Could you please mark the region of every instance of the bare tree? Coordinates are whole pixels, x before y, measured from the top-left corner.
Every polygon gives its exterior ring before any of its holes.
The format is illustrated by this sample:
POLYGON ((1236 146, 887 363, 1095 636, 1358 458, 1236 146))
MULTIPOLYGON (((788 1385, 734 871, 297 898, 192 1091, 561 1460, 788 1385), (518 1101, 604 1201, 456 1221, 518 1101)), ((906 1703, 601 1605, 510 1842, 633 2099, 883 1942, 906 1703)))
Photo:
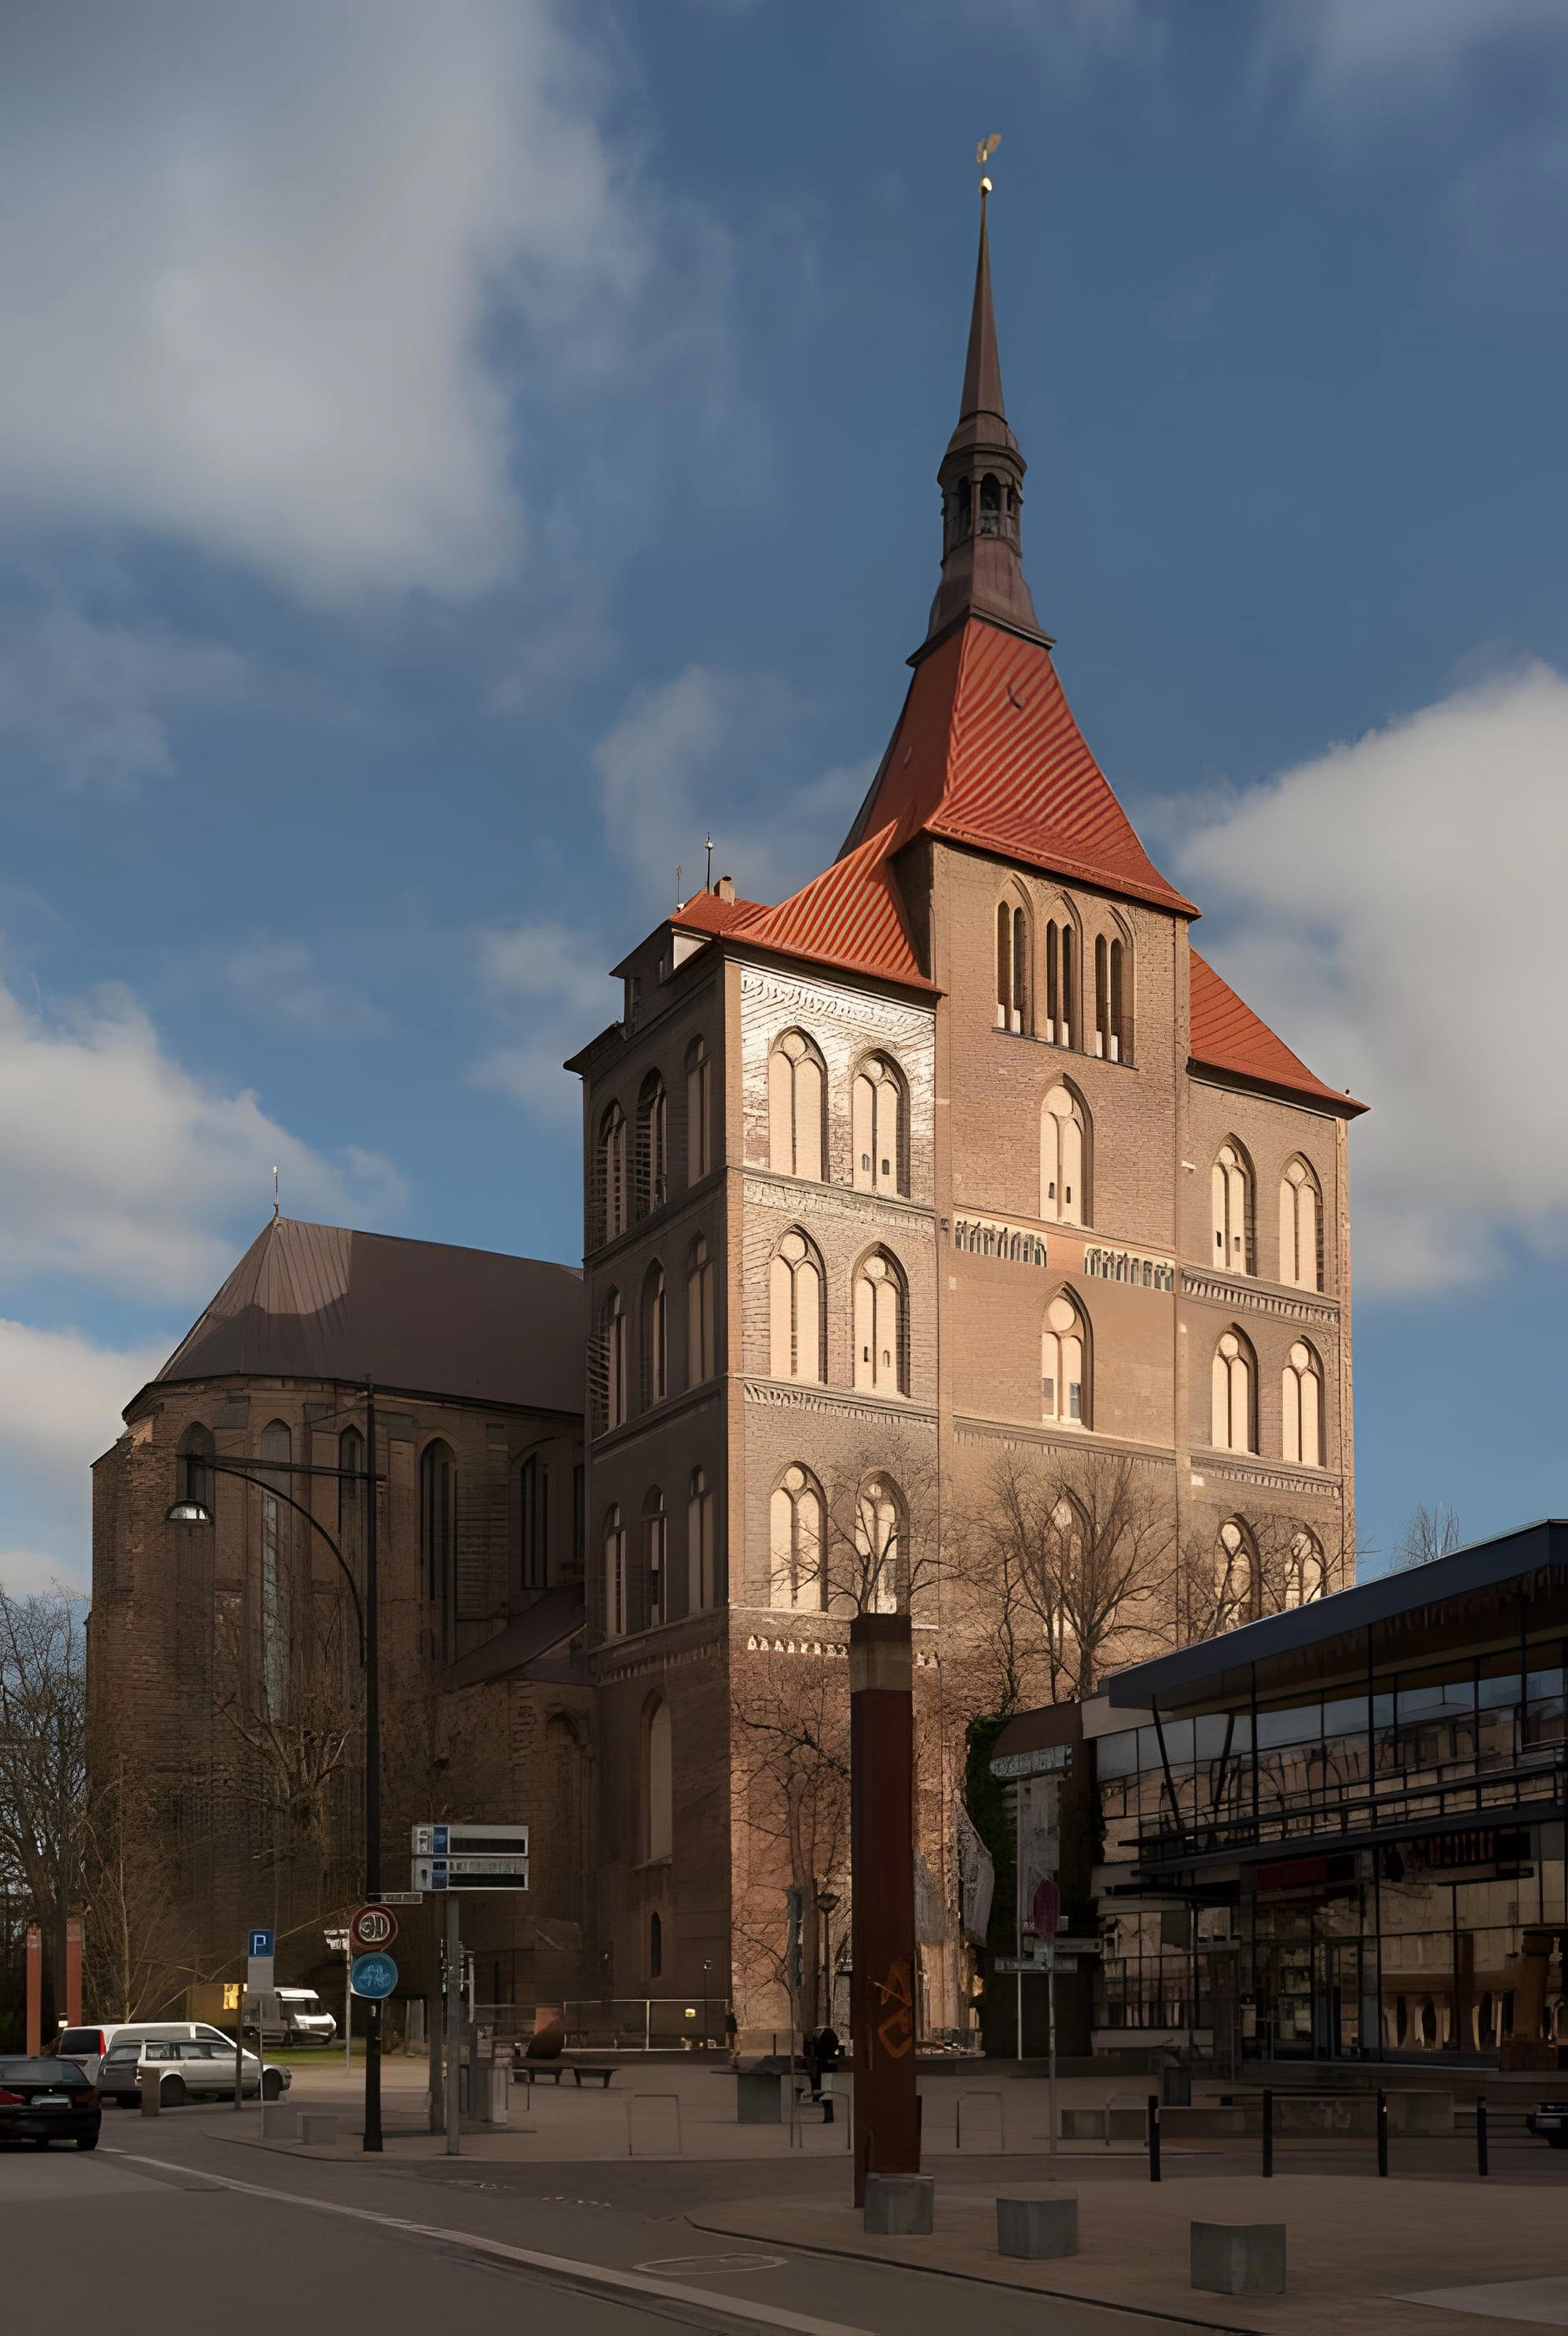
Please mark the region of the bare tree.
POLYGON ((297 1871, 303 1866, 311 1909, 333 1906, 350 1844, 335 1837, 333 1818, 340 1778, 360 1735, 362 1679, 352 1615, 334 1591, 313 1589, 307 1582, 283 1611, 283 1649, 253 1644, 238 1600, 227 1600, 218 1620, 218 1677, 216 1707, 253 1757, 286 1831, 286 1856, 297 1871))
POLYGON ((1459 1548, 1461 1537, 1457 1512, 1448 1504, 1418 1504, 1406 1519, 1390 1561, 1391 1570, 1409 1570, 1432 1562, 1459 1548))
POLYGON ((17 1597, 0 1589, 0 1870, 51 1942, 55 1970, 63 1970, 64 1924, 80 1888, 81 1828, 86 1793, 84 1603, 60 1590, 17 1597))
POLYGON ((995 1462, 965 1535, 972 1550, 987 1562, 969 1569, 972 1597, 980 1628, 1001 1587, 1012 1630, 1029 1640, 1029 1664, 1042 1672, 1050 1701, 1072 1700, 1093 1694, 1103 1675, 1160 1628, 1168 1591, 1175 1534, 1171 1504, 1150 1472, 1130 1455, 1093 1447, 1073 1450, 1050 1446, 1027 1454, 1011 1448, 995 1462))
POLYGON ((1174 1548, 1167 1642, 1177 1647, 1206 1640, 1260 1617, 1313 1601, 1333 1587, 1344 1545, 1341 1538, 1323 1539, 1291 1513, 1266 1512, 1225 1521, 1216 1531, 1207 1520, 1194 1522, 1174 1548))
POLYGON ((815 1585, 814 1603, 834 1615, 917 1611, 937 1579, 939 1558, 934 1528, 937 1479, 934 1455, 928 1444, 895 1428, 843 1455, 827 1488, 819 1547, 801 1571, 815 1585))
POLYGON ((833 1653, 762 1651, 748 1657, 738 1675, 735 1716, 739 1725, 739 1774, 750 1823, 755 1872, 740 1898, 738 1927, 752 1968, 780 1986, 787 1986, 783 1890, 793 1885, 802 1902, 802 2017, 813 2027, 829 2014, 821 2000, 822 1918, 817 1901, 828 1893, 844 1901, 849 1862, 849 1721, 847 1665, 833 1653))
POLYGON ((81 1859, 86 1904, 86 1946, 95 2000, 105 2013, 126 2021, 164 2010, 187 1982, 203 1974, 178 1955, 179 1931, 165 1815, 147 1784, 131 1775, 122 1755, 82 1814, 81 1859))

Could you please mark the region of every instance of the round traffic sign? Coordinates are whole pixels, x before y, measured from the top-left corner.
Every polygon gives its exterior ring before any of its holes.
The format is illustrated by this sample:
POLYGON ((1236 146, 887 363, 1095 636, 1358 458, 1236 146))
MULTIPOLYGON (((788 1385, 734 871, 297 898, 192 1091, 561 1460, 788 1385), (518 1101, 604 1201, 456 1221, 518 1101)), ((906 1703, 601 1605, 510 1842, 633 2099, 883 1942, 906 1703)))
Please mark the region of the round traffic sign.
POLYGON ((349 1928, 351 1942, 356 1952, 364 1952, 390 1948, 398 1935, 399 1926, 395 1913, 381 1904, 367 1904, 359 1908, 353 1916, 349 1928))
POLYGON ((353 1994, 377 2001, 392 1995, 398 1982, 398 1966, 391 1955, 379 1952, 359 1955, 351 1967, 350 1982, 353 1994))

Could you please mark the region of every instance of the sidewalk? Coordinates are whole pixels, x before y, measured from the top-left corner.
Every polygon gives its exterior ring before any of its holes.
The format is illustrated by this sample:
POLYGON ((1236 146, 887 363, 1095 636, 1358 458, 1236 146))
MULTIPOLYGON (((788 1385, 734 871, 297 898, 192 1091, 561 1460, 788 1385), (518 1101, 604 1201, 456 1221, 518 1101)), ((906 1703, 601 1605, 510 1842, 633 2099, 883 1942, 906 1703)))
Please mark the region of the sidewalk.
MULTIPOLYGON (((687 2220, 705 2232, 938 2271, 1044 2294, 1133 2308, 1194 2326, 1292 2336, 1503 2336, 1510 2327, 1568 2326, 1568 2250, 1561 2196, 1553 2190, 1499 2187, 1479 2195, 1475 2185, 1320 2175, 1208 2177, 1194 2174, 1131 2194, 1120 2185, 1076 2184, 1067 2169, 1052 2188, 1079 2195, 1080 2254, 1039 2264, 1009 2261, 995 2253, 994 2187, 966 2188, 962 2172, 936 2179, 936 2234, 928 2238, 867 2238, 842 2185, 814 2198, 743 2201, 692 2210, 687 2220), (1189 2287, 1189 2226, 1192 2221, 1284 2223, 1287 2230, 1287 2294, 1227 2299, 1189 2287), (1517 2289, 1515 2283, 1545 2282, 1553 2294, 1517 2289), (1448 2306, 1442 2291, 1470 2290, 1448 2306)), ((955 2308, 965 2319, 983 2312, 978 2297, 955 2308)))

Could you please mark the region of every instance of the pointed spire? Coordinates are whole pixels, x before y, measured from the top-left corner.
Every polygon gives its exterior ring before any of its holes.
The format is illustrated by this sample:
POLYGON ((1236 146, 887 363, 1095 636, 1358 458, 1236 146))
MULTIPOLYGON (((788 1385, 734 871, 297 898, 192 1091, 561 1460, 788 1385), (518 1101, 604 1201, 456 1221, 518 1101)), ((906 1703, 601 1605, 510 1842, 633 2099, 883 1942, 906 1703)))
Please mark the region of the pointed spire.
POLYGON ((937 473, 943 494, 943 567, 931 613, 926 646, 971 616, 982 617, 1046 642, 1021 569, 1020 540, 1021 486, 1026 466, 1005 415, 991 282, 987 205, 992 182, 982 178, 978 256, 960 414, 937 473))
POLYGON ((991 281, 987 215, 990 181, 982 181, 981 194, 981 224, 974 294, 961 405, 961 422, 982 413, 1005 420, 991 281))

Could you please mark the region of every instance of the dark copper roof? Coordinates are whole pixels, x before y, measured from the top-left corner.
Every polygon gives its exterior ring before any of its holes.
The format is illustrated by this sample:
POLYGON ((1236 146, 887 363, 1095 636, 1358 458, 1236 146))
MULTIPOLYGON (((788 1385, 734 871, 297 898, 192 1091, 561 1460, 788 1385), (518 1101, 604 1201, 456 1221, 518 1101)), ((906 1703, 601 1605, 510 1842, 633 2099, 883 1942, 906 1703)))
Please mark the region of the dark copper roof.
POLYGON ((153 1383, 253 1376, 374 1383, 390 1392, 451 1397, 518 1408, 575 1413, 582 1411, 586 1358, 581 1273, 557 1263, 281 1219, 269 1221, 153 1383))

